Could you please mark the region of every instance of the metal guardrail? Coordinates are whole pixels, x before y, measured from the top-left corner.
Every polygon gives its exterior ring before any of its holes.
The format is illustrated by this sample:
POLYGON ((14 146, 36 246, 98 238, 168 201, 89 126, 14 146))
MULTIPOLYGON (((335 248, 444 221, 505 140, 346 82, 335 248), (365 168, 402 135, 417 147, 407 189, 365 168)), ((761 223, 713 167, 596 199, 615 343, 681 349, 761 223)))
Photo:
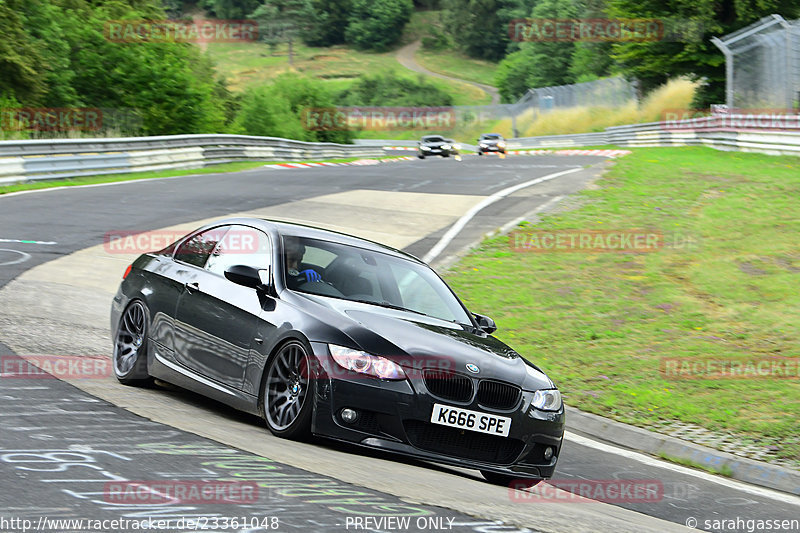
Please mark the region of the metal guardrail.
MULTIPOLYGON (((417 141, 359 140, 357 144, 313 143, 279 138, 236 135, 179 135, 167 136, 100 139, 70 139, 15 141, 0 141, 0 183, 63 178, 103 174, 128 173, 155 170, 200 168, 208 165, 240 161, 275 161, 321 159, 344 157, 377 157, 383 155, 383 146, 415 146, 417 141)), ((509 139, 509 149, 570 147, 600 145, 639 146, 644 147, 663 146, 702 145, 722 150, 758 152, 775 155, 800 155, 800 115, 728 114, 683 120, 637 124, 612 127, 600 132, 509 139)), ((466 150, 474 147, 462 144, 466 150)))
POLYGON ((742 114, 717 115, 692 119, 638 124, 610 127, 601 132, 509 139, 509 149, 575 146, 609 145, 650 147, 694 145, 708 146, 719 150, 756 152, 774 155, 800 155, 800 114, 742 114))
POLYGON ((91 175, 125 173, 171 169, 193 169, 215 164, 242 161, 276 161, 322 159, 349 157, 376 157, 384 155, 381 147, 307 142, 279 138, 238 135, 178 135, 166 136, 99 139, 68 139, 13 141, 0 141, 0 183, 66 178, 91 175))

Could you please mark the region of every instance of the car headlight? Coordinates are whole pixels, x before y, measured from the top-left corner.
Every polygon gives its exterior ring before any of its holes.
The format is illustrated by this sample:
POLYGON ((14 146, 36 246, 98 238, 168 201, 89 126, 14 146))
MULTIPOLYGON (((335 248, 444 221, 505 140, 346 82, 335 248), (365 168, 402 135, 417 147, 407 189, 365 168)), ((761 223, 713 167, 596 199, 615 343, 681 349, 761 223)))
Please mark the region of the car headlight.
POLYGON ((546 411, 558 411, 562 405, 562 398, 559 390, 555 389, 548 389, 546 390, 537 390, 534 394, 532 404, 535 408, 546 411))
POLYGON ((498 147, 503 148, 506 146, 506 143, 502 141, 499 141, 497 144, 498 147))
POLYGON ((421 149, 424 150, 431 150, 431 148, 427 146, 421 146, 421 149))
POLYGON ((479 143, 479 146, 482 147, 488 147, 488 144, 484 143, 479 143))
POLYGON ((454 144, 452 147, 457 150, 460 150, 461 149, 461 145, 459 144, 454 144))
POLYGON ((381 379, 394 380, 401 380, 406 378, 405 374, 401 367, 388 359, 337 345, 329 344, 328 347, 335 362, 341 367, 354 372, 370 375, 381 379))
POLYGON ((444 144, 440 146, 443 149, 448 150, 452 147, 448 144, 444 144))

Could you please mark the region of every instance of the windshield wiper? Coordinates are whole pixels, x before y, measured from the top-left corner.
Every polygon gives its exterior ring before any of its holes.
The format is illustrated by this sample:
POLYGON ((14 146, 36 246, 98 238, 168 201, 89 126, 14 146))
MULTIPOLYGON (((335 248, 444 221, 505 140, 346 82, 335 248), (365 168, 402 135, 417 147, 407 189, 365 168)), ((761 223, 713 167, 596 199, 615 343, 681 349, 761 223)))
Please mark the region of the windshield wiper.
POLYGON ((374 305, 386 308, 410 312, 424 316, 434 318, 438 318, 416 310, 406 308, 392 303, 387 301, 382 301, 382 302, 367 300, 359 299, 354 300, 350 300, 356 302, 374 305))

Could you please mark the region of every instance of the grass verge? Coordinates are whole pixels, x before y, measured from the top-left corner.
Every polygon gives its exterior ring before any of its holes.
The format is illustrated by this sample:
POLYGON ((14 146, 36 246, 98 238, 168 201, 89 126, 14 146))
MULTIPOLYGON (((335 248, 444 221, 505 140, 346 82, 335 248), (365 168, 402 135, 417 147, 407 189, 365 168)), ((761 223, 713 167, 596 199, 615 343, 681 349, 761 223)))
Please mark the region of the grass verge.
POLYGON ((778 457, 800 460, 800 441, 796 422, 800 416, 800 378, 790 359, 800 357, 800 203, 800 159, 718 151, 700 147, 634 149, 590 188, 571 198, 560 213, 548 215, 530 228, 537 230, 618 230, 649 228, 684 243, 649 253, 521 253, 512 251, 508 236, 486 240, 447 274, 448 280, 474 310, 492 315, 500 326, 497 336, 540 365, 559 383, 568 404, 593 413, 645 427, 672 420, 743 435, 758 443, 772 446, 778 457), (731 364, 766 361, 794 369, 792 378, 750 376, 746 379, 713 379, 695 370, 679 379, 664 366, 675 357, 693 362, 731 364), (687 236, 694 244, 685 246, 687 236))
POLYGON ((713 474, 721 475, 725 477, 733 477, 733 472, 730 466, 723 464, 721 468, 716 468, 696 462, 690 459, 675 457, 662 452, 658 454, 661 459, 688 467, 706 471, 713 474))

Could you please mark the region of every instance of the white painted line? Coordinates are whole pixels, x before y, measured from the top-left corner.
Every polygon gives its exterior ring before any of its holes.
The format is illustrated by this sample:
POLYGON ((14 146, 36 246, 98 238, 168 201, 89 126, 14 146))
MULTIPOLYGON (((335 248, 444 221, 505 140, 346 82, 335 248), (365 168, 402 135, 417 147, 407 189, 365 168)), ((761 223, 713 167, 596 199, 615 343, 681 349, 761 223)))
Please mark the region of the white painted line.
POLYGON ((800 498, 792 495, 732 480, 709 473, 660 460, 642 453, 621 448, 607 444, 567 431, 564 436, 566 440, 604 452, 613 454, 637 461, 648 466, 669 470, 687 476, 693 476, 702 480, 712 482, 739 491, 793 505, 800 506, 800 498))
POLYGON ((210 173, 208 174, 192 174, 180 176, 174 176, 155 178, 149 178, 135 179, 120 181, 116 181, 93 184, 62 186, 47 188, 27 190, 8 193, 0 194, 0 199, 22 195, 29 194, 50 192, 62 190, 81 189, 132 184, 155 181, 178 179, 193 177, 208 176, 215 175, 210 173))
POLYGON ((555 197, 551 199, 547 202, 541 205, 532 211, 512 221, 501 227, 500 232, 502 234, 506 233, 512 228, 517 225, 524 220, 544 210, 563 199, 565 197, 560 195, 555 197))
POLYGON ((30 240, 10 239, 6 239, 0 238, 0 242, 17 243, 27 244, 50 245, 54 245, 58 242, 50 241, 40 241, 30 240))
POLYGON ((474 216, 484 208, 500 200, 521 189, 568 174, 583 170, 579 167, 551 174, 513 186, 509 187, 491 195, 473 207, 465 214, 449 229, 426 255, 422 259, 424 263, 429 263, 439 255, 450 243, 474 216))
POLYGON ((32 257, 28 254, 17 250, 7 249, 0 249, 0 252, 10 252, 18 254, 21 256, 20 258, 0 263, 0 266, 8 266, 17 264, 22 263, 30 259, 32 257))

